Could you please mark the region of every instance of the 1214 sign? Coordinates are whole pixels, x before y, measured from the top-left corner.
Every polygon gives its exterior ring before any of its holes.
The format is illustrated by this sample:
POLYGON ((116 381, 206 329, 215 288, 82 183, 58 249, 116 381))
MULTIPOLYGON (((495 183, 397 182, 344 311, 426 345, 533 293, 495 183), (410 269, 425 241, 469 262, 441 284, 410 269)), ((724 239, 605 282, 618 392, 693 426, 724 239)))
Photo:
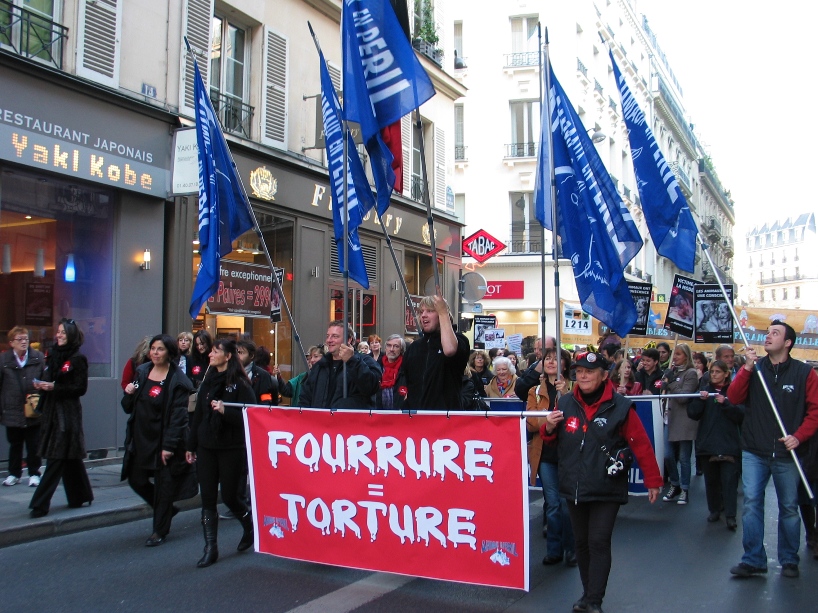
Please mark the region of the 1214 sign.
POLYGON ((472 257, 480 263, 482 263, 506 248, 505 244, 489 234, 484 230, 480 230, 464 239, 462 247, 464 254, 472 257))

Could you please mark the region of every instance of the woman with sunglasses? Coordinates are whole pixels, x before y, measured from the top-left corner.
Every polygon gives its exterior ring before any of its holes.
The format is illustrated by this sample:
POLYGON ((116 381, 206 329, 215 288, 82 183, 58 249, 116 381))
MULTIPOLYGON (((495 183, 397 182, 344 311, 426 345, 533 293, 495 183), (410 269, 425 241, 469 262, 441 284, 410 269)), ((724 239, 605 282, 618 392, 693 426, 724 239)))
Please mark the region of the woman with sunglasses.
POLYGON ((35 388, 41 391, 42 422, 39 455, 47 461, 46 469, 29 505, 31 518, 39 518, 48 514, 52 497, 62 479, 69 508, 78 508, 86 502, 90 504, 94 498, 83 460, 86 455, 80 398, 87 392, 88 366, 86 357, 78 352, 85 338, 74 320, 64 318, 59 322, 55 336, 56 344, 46 355, 42 381, 36 381, 35 388))

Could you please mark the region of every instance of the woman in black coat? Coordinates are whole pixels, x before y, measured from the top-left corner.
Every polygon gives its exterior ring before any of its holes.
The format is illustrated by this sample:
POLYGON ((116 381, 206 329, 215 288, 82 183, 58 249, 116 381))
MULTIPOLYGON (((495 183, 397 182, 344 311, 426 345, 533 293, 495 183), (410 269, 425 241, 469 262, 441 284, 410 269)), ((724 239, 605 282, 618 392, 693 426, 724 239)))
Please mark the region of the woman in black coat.
POLYGON ((201 383, 204 378, 210 363, 210 353, 213 347, 213 340, 209 332, 205 330, 199 330, 194 336, 193 346, 188 357, 186 368, 189 367, 186 372, 193 385, 194 389, 197 391, 201 383))
POLYGON ((706 495, 709 512, 708 521, 715 522, 719 520, 721 511, 725 512, 727 529, 736 530, 737 494, 741 456, 740 428, 743 417, 742 409, 730 403, 727 398, 727 390, 730 378, 730 370, 724 361, 716 360, 709 366, 710 379, 700 392, 701 398, 691 400, 687 407, 688 417, 699 422, 696 444, 698 464, 703 470, 705 479, 706 495))
POLYGON ((176 342, 169 335, 159 334, 150 339, 148 356, 150 361, 138 367, 133 380, 126 385, 121 403, 124 411, 129 415, 125 440, 125 456, 123 460, 122 479, 128 479, 129 486, 154 509, 153 532, 146 542, 146 546, 153 547, 163 543, 170 529, 174 501, 195 496, 197 492, 195 476, 185 457, 185 447, 188 425, 188 399, 193 386, 176 364, 177 352, 176 342))
POLYGON ((223 501, 239 520, 244 531, 238 547, 239 552, 247 549, 254 543, 252 518, 244 501, 238 497, 239 480, 246 475, 246 451, 243 414, 242 408, 224 405, 228 403, 252 404, 257 402, 250 383, 238 358, 236 343, 229 339, 217 339, 210 353, 210 371, 201 384, 188 439, 186 456, 188 463, 196 462, 201 491, 202 509, 202 522, 205 541, 204 556, 197 562, 197 567, 207 567, 218 560, 217 536, 218 526, 217 498, 220 485, 223 501))
POLYGON ((39 455, 47 461, 46 469, 29 505, 31 518, 37 518, 47 515, 54 492, 62 479, 69 507, 76 508, 87 502, 90 504, 94 497, 83 461, 86 455, 80 398, 87 392, 88 366, 86 357, 78 352, 84 340, 83 334, 73 319, 64 318, 59 322, 55 336, 56 344, 47 355, 42 381, 35 383, 35 388, 43 392, 39 405, 42 409, 39 455))

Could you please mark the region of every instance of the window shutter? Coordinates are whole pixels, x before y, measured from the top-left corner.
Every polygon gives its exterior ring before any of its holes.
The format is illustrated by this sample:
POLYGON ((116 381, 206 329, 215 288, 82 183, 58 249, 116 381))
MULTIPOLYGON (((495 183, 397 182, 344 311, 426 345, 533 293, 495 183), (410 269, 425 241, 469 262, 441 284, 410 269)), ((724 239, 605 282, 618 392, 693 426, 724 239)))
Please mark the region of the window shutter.
POLYGON ((412 164, 412 148, 413 134, 412 117, 414 113, 401 117, 401 136, 403 159, 403 195, 410 199, 411 195, 411 188, 412 180, 411 176, 412 164))
POLYGON ((342 89, 341 72, 341 68, 331 62, 327 62, 327 68, 330 75, 331 80, 338 96, 342 99, 343 94, 342 89))
POLYGON ((436 126, 434 132, 435 141, 434 145, 435 159, 434 190, 434 202, 435 208, 446 210, 446 161, 445 132, 436 126))
MULTIPOLYGON (((210 58, 210 40, 214 7, 214 0, 187 0, 184 15, 183 31, 197 60, 204 84, 208 87, 208 81, 210 58)), ((187 52, 187 47, 182 40, 182 86, 180 94, 180 112, 191 117, 195 117, 194 90, 194 59, 192 54, 187 52)))
POLYGON ((447 33, 445 17, 445 4, 444 0, 435 0, 434 5, 434 13, 435 23, 437 30, 438 41, 437 46, 440 49, 446 49, 446 35, 447 33))
POLYGON ((281 35, 269 28, 265 28, 264 65, 265 70, 264 89, 262 96, 262 143, 282 149, 287 149, 287 95, 288 61, 288 40, 281 35))
POLYGON ((82 0, 79 11, 77 41, 77 75, 111 87, 118 88, 121 27, 121 7, 123 0, 82 0))

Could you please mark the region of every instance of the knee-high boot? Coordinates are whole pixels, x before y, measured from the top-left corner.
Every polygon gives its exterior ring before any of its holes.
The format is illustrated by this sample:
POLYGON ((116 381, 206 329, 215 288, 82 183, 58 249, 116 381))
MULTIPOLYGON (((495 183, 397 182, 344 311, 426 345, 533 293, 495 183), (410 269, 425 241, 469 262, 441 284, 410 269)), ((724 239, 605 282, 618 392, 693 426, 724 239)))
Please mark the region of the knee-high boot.
POLYGON ((210 566, 217 561, 218 557, 217 535, 218 531, 218 511, 202 510, 202 523, 205 541, 204 554, 202 558, 197 562, 197 567, 202 568, 210 566))
POLYGON ((816 508, 810 504, 800 505, 800 510, 805 529, 806 542, 808 547, 815 548, 816 544, 816 517, 816 508))
POLYGON ((245 515, 239 518, 241 524, 243 529, 243 535, 237 547, 237 551, 241 552, 250 548, 254 542, 254 532, 252 516, 248 511, 245 515))

